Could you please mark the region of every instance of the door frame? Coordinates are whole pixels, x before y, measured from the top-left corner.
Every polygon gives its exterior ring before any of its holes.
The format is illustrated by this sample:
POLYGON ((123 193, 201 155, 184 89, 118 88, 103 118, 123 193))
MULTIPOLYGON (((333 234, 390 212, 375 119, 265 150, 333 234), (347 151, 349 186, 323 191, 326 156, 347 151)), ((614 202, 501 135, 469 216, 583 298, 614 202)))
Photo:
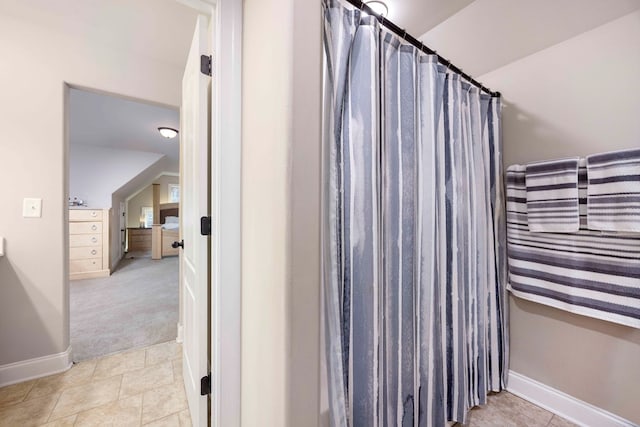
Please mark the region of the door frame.
POLYGON ((214 30, 212 44, 212 95, 211 99, 212 147, 210 152, 211 170, 211 210, 212 222, 211 255, 211 287, 210 298, 211 316, 210 323, 211 389, 210 424, 214 427, 239 427, 241 418, 241 212, 241 142, 242 56, 242 0, 175 0, 210 17, 214 30))
MULTIPOLYGON (((212 111, 211 115, 213 146, 211 152, 211 213, 212 217, 211 280, 210 305, 211 309, 210 332, 210 347, 212 379, 211 386, 211 410, 210 425, 214 427, 239 427, 241 419, 241 201, 241 143, 242 55, 242 0, 175 0, 209 17, 215 31, 213 45, 212 111)), ((105 91, 64 81, 63 86, 64 110, 64 188, 68 189, 69 180, 68 97, 70 87, 100 93, 111 94, 105 91)), ((66 304, 64 320, 67 338, 70 332, 69 312, 68 241, 67 237, 63 240, 65 285, 64 289, 66 304)), ((65 203, 62 228, 64 236, 68 236, 68 207, 65 203)), ((133 99, 121 94, 113 95, 133 99)))

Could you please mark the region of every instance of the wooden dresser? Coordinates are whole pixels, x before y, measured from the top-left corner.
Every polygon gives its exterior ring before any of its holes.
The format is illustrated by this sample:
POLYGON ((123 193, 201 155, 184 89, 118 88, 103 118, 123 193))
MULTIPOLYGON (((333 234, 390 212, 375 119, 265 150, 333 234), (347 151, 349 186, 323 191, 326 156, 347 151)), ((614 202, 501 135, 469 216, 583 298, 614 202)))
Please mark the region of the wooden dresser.
POLYGON ((109 209, 91 209, 83 208, 77 209, 69 208, 69 257, 70 261, 69 270, 71 280, 101 277, 106 277, 110 275, 109 244, 109 209))
POLYGON ((152 228, 127 228, 128 240, 128 251, 152 251, 152 228))

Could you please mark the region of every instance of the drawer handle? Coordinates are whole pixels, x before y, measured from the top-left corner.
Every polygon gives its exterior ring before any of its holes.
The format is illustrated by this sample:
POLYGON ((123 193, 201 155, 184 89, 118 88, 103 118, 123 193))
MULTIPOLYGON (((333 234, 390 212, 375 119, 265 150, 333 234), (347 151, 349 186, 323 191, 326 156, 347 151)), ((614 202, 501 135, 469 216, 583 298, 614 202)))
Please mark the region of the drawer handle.
POLYGON ((96 255, 97 253, 97 252, 95 249, 91 251, 92 256, 93 255, 96 255))
POLYGON ((92 237, 91 240, 92 243, 96 243, 97 242, 97 238, 96 237, 92 237))
POLYGON ((96 211, 92 211, 91 214, 92 217, 96 217, 97 216, 97 212, 96 211))
POLYGON ((91 229, 95 231, 96 229, 97 231, 97 225, 93 224, 95 225, 92 225, 91 229))

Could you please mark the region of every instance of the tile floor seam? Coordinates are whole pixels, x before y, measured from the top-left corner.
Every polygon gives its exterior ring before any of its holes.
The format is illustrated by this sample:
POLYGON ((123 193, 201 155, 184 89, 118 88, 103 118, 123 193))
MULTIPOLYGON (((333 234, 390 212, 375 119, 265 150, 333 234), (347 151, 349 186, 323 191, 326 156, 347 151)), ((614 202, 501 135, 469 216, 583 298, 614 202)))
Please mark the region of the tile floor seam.
POLYGON ((31 386, 21 401, 21 402, 25 402, 27 399, 30 393, 32 392, 36 385, 41 379, 42 378, 37 378, 39 379, 34 380, 31 386))
POLYGON ((121 400, 122 400, 122 395, 121 397, 122 389, 122 385, 124 381, 124 374, 125 373, 121 374, 121 378, 119 387, 117 395, 116 401, 121 400))
MULTIPOLYGON (((90 377, 90 379, 93 379, 93 377, 95 374, 97 367, 98 363, 97 359, 93 367, 90 377)), ((77 362, 73 362, 73 363, 72 368, 73 366, 73 365, 77 365, 77 362)))
POLYGON ((174 384, 177 380, 177 376, 175 371, 175 367, 173 361, 173 360, 170 361, 171 365, 172 373, 172 377, 174 384))
POLYGON ((144 409, 144 392, 140 393, 140 410, 138 420, 138 425, 141 426, 142 426, 142 421, 144 409))
POLYGON ((52 408, 47 418, 47 423, 52 421, 51 418, 59 402, 62 395, 62 393, 61 391, 56 400, 56 402, 53 406, 52 404, 52 408))
POLYGON ((178 412, 174 412, 176 413, 172 413, 164 417, 159 419, 153 420, 144 424, 139 424, 142 426, 146 426, 152 423, 160 422, 161 421, 171 417, 178 414, 178 412))

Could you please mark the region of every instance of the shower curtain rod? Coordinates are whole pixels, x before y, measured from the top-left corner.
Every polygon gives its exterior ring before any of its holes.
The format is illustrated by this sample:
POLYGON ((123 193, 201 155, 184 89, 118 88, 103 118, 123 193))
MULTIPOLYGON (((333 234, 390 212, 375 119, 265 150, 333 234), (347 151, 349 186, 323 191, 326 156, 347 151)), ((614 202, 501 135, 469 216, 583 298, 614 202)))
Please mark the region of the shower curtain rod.
POLYGON ((407 42, 408 42, 425 53, 437 56, 439 63, 446 66, 450 70, 460 75, 470 83, 478 87, 483 91, 494 97, 499 97, 501 96, 500 92, 494 92, 464 72, 450 61, 440 55, 434 50, 425 45, 420 41, 392 22, 374 12, 367 4, 360 0, 345 0, 358 9, 366 11, 369 14, 376 17, 381 24, 407 42))

